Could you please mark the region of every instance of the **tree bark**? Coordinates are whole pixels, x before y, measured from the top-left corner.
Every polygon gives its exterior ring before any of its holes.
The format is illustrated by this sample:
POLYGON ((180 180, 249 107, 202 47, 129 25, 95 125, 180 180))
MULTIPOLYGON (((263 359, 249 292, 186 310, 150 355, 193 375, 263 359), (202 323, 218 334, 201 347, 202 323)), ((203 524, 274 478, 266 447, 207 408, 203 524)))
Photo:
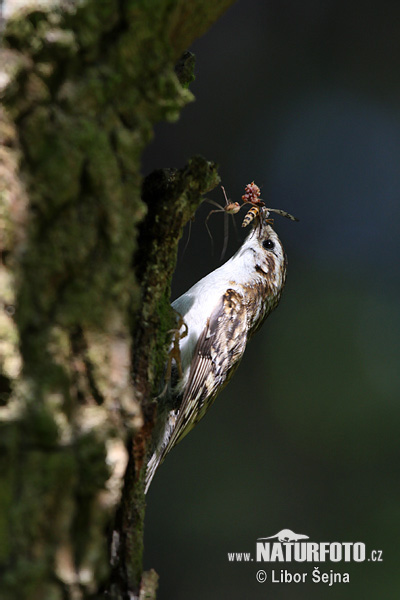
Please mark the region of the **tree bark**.
POLYGON ((165 169, 149 176, 141 187, 140 157, 151 136, 155 121, 177 119, 183 106, 193 98, 187 86, 193 77, 193 56, 187 52, 173 70, 184 50, 231 4, 233 0, 174 0, 44 1, 3 3, 2 46, 0 53, 0 148, 1 258, 0 285, 0 454, 0 597, 36 599, 131 598, 155 598, 156 573, 142 573, 143 525, 145 506, 143 490, 144 463, 156 413, 153 397, 165 363, 169 330, 174 319, 169 303, 170 280, 176 263, 177 246, 184 224, 191 218, 203 195, 219 182, 216 166, 197 156, 182 170, 165 169))

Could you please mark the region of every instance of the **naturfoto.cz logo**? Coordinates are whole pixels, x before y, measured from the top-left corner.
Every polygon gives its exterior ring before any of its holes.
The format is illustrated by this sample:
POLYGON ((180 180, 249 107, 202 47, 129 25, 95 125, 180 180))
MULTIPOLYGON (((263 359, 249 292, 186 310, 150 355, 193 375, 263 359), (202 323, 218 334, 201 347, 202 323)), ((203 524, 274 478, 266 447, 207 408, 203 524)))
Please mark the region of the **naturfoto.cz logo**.
POLYGON ((257 539, 255 558, 251 553, 239 552, 228 553, 228 561, 233 562, 285 562, 324 562, 328 561, 335 562, 362 562, 366 560, 376 562, 382 562, 382 550, 372 550, 367 557, 366 545, 362 542, 319 542, 303 541, 309 539, 308 535, 297 534, 287 528, 272 536, 257 539))
MULTIPOLYGON (((365 561, 382 562, 382 550, 372 550, 367 552, 366 545, 362 542, 317 542, 309 541, 309 536, 302 534, 297 534, 288 529, 284 529, 274 535, 257 539, 255 554, 243 552, 234 552, 228 553, 228 562, 235 562, 280 563, 285 562, 307 563, 342 562, 346 563, 353 562, 360 563, 365 561)), ((349 583, 349 573, 335 573, 331 570, 327 573, 319 573, 319 567, 314 567, 311 580, 314 583, 349 583)), ((292 574, 286 571, 280 571, 272 570, 269 579, 273 583, 298 583, 307 581, 307 573, 296 573, 292 574)), ((262 569, 256 573, 256 578, 259 583, 267 582, 268 574, 262 569)))

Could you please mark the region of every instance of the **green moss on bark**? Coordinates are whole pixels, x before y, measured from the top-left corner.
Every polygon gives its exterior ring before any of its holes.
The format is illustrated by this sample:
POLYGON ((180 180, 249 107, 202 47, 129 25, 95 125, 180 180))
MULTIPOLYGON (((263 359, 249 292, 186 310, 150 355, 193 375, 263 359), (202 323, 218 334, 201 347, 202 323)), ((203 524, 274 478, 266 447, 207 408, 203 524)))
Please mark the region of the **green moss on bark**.
POLYGON ((3 247, 5 288, 0 325, 7 341, 7 357, 0 356, 6 393, 0 407, 2 456, 0 504, 0 562, 5 576, 0 583, 1 598, 89 598, 108 587, 109 553, 105 532, 110 530, 118 504, 121 508, 114 532, 120 535, 112 588, 113 597, 120 598, 155 589, 154 576, 141 580, 144 512, 143 465, 152 426, 152 394, 162 371, 166 353, 167 332, 174 318, 169 305, 169 286, 183 225, 191 217, 203 194, 219 182, 215 165, 196 157, 181 171, 163 171, 148 179, 141 195, 140 156, 151 137, 155 121, 177 119, 184 105, 194 99, 187 87, 193 72, 192 58, 186 58, 176 73, 173 67, 187 46, 211 24, 231 2, 168 0, 64 3, 34 4, 5 23, 5 47, 0 52, 0 78, 2 99, 8 115, 0 114, 0 173, 8 173, 0 192, 6 201, 3 247), (129 448, 129 465, 121 498, 121 490, 129 448), (136 433, 134 453, 130 442, 136 433))

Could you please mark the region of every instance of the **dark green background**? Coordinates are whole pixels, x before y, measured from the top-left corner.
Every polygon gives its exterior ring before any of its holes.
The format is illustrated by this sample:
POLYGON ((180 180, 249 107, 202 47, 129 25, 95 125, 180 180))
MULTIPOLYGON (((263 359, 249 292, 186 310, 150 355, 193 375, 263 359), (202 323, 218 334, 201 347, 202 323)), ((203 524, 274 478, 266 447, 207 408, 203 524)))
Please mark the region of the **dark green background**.
MULTIPOLYGON (((167 457, 148 493, 145 568, 154 567, 161 576, 159 600, 271 598, 396 598, 399 590, 400 478, 399 453, 400 383, 399 365, 400 81, 400 2, 241 0, 192 49, 197 58, 196 81, 191 86, 197 101, 185 109, 177 125, 160 125, 144 159, 143 173, 165 166, 182 166, 191 155, 199 153, 219 163, 222 182, 232 200, 239 200, 245 185, 255 179, 268 205, 287 210, 300 218, 298 225, 277 217, 274 223, 289 256, 288 282, 281 303, 249 346, 237 374, 198 427, 167 457), (227 552, 254 551, 256 538, 272 535, 285 527, 310 536, 311 541, 363 541, 370 549, 383 549, 383 563, 320 565, 322 571, 350 572, 350 584, 262 585, 255 581, 256 564, 228 563, 227 552)), ((187 251, 178 264, 173 287, 173 299, 216 266, 223 239, 223 215, 211 217, 216 250, 213 257, 204 222, 210 208, 204 204, 197 213, 187 251)), ((231 230, 229 256, 240 244, 231 230)), ((299 565, 294 570, 311 572, 313 565, 299 565)), ((210 196, 223 203, 222 193, 218 189, 210 196)), ((275 569, 294 566, 276 564, 275 569)))

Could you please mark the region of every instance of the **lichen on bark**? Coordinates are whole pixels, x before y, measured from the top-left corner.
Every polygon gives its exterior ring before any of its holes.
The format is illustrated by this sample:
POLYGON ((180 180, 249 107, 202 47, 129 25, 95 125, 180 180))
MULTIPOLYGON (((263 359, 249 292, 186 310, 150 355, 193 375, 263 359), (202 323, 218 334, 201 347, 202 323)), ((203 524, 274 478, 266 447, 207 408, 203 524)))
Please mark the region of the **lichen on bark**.
POLYGON ((193 57, 186 54, 175 71, 174 67, 185 48, 229 6, 231 0, 186 2, 182 0, 79 2, 33 0, 19 3, 5 2, 5 20, 0 53, 0 91, 3 107, 0 112, 1 292, 0 337, 0 446, 3 459, 0 465, 0 561, 2 572, 0 591, 1 598, 91 598, 108 589, 114 598, 135 597, 155 589, 155 577, 150 573, 141 580, 142 532, 145 506, 142 485, 144 460, 155 413, 152 397, 163 368, 173 315, 169 305, 169 287, 182 227, 193 214, 202 196, 219 182, 215 165, 197 156, 184 169, 156 172, 142 184, 139 161, 156 121, 177 119, 183 106, 193 98, 187 86, 193 75, 193 57))

